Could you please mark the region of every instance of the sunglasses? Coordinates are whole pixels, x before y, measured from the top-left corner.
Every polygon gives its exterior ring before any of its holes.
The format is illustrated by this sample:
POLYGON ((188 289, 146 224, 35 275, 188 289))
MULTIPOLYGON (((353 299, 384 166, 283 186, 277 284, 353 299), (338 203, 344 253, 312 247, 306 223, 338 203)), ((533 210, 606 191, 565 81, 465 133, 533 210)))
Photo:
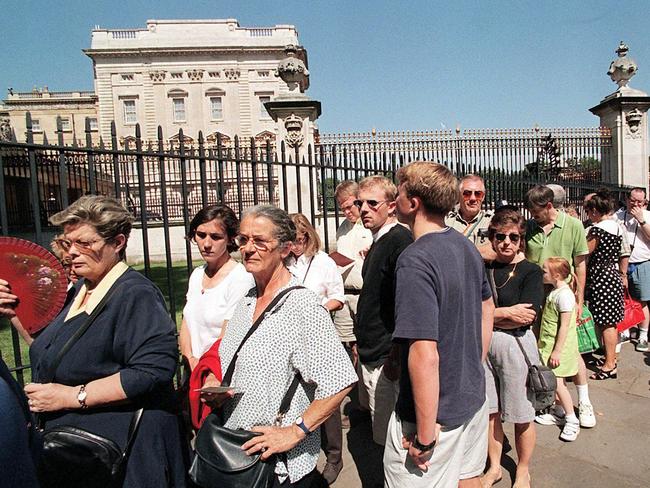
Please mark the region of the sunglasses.
POLYGON ((481 199, 485 196, 485 192, 481 191, 463 190, 462 195, 465 200, 468 200, 472 198, 472 194, 477 199, 481 199))
POLYGON ((364 203, 367 204, 370 209, 375 210, 381 206, 382 204, 387 202, 387 200, 382 201, 372 200, 360 200, 358 199, 353 202, 356 207, 360 209, 363 207, 364 203))
POLYGON ((243 248, 247 246, 249 242, 253 244, 254 248, 260 251, 268 251, 270 248, 269 244, 274 240, 265 240, 257 238, 250 238, 244 235, 239 235, 234 238, 235 243, 239 248, 243 248))
POLYGON ((501 242, 505 241, 506 237, 508 237, 512 243, 518 243, 521 237, 519 234, 515 233, 506 234, 504 233, 496 233, 494 237, 497 241, 501 242))

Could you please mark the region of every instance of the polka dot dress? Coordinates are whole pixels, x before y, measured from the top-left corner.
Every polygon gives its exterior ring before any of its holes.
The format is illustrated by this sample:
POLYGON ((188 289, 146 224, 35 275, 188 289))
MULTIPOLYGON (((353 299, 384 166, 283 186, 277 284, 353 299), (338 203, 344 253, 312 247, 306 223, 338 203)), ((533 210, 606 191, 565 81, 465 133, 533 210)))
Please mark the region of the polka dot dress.
POLYGON ((622 236, 611 233, 594 225, 589 231, 588 238, 598 238, 598 243, 596 248, 589 258, 587 269, 587 275, 585 297, 588 302, 588 307, 592 314, 596 325, 605 326, 619 323, 624 317, 624 295, 622 279, 618 271, 618 262, 621 244, 622 236))

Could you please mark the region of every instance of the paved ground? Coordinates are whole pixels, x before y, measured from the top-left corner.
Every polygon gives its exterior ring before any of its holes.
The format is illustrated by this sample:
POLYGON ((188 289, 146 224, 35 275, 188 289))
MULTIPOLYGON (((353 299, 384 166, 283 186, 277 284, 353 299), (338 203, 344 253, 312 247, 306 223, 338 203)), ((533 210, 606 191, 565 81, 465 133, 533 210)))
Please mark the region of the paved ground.
MULTIPOLYGON (((590 381, 590 395, 596 411, 598 425, 592 429, 583 429, 575 442, 567 443, 559 440, 559 426, 537 426, 538 439, 531 470, 533 488, 581 487, 594 488, 615 488, 650 487, 650 425, 648 421, 650 412, 650 353, 636 353, 631 344, 624 344, 619 361, 619 374, 617 380, 590 381)), ((373 488, 383 486, 380 449, 372 442, 368 416, 359 415, 351 417, 351 428, 344 432, 344 468, 333 488, 373 488)), ((512 487, 516 455, 514 448, 503 455, 504 478, 494 487, 499 488, 512 487)), ((512 425, 505 425, 506 435, 514 446, 512 425)), ((324 461, 321 454, 320 467, 324 461)), ((570 385, 573 394, 576 390, 570 385)))

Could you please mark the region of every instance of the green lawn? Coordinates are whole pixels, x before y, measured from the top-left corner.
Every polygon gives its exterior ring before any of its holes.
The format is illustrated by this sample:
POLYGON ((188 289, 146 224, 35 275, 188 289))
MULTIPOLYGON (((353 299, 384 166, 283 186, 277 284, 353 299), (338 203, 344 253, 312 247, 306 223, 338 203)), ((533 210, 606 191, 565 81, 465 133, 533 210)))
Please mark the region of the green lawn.
MULTIPOLYGON (((182 311, 184 305, 188 279, 186 266, 184 262, 174 263, 172 271, 170 275, 175 307, 175 318, 177 327, 180 327, 182 311)), ((0 355, 10 368, 16 367, 16 363, 12 341, 11 327, 8 321, 4 320, 0 320, 0 355)), ((165 263, 152 263, 151 268, 150 278, 161 290, 166 300, 168 308, 170 307, 169 296, 170 296, 169 289, 167 267, 165 263)), ((28 348, 22 340, 19 340, 19 347, 23 365, 29 364, 28 348)), ((29 369, 24 371, 24 381, 28 382, 32 379, 29 369)), ((144 265, 137 265, 133 268, 144 273, 144 265)))

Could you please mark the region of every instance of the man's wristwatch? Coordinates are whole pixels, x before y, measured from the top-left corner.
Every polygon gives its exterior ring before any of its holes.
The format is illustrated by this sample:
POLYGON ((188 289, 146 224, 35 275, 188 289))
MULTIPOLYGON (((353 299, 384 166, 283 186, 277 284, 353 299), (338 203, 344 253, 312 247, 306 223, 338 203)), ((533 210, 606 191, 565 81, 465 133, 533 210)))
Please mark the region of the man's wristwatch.
POLYGON ((644 221, 640 221, 639 224, 641 226, 645 225, 646 223, 645 219, 644 221))
POLYGON ((311 433, 308 427, 306 426, 302 417, 298 417, 295 421, 295 424, 306 434, 304 435, 308 435, 311 433))
POLYGON ((81 386, 77 395, 77 400, 79 403, 82 409, 88 408, 88 406, 86 402, 87 394, 86 389, 86 385, 81 385, 81 386))
POLYGON ((413 441, 412 445, 417 449, 423 452, 430 451, 434 448, 436 442, 435 438, 430 444, 425 445, 420 443, 416 434, 413 441))

